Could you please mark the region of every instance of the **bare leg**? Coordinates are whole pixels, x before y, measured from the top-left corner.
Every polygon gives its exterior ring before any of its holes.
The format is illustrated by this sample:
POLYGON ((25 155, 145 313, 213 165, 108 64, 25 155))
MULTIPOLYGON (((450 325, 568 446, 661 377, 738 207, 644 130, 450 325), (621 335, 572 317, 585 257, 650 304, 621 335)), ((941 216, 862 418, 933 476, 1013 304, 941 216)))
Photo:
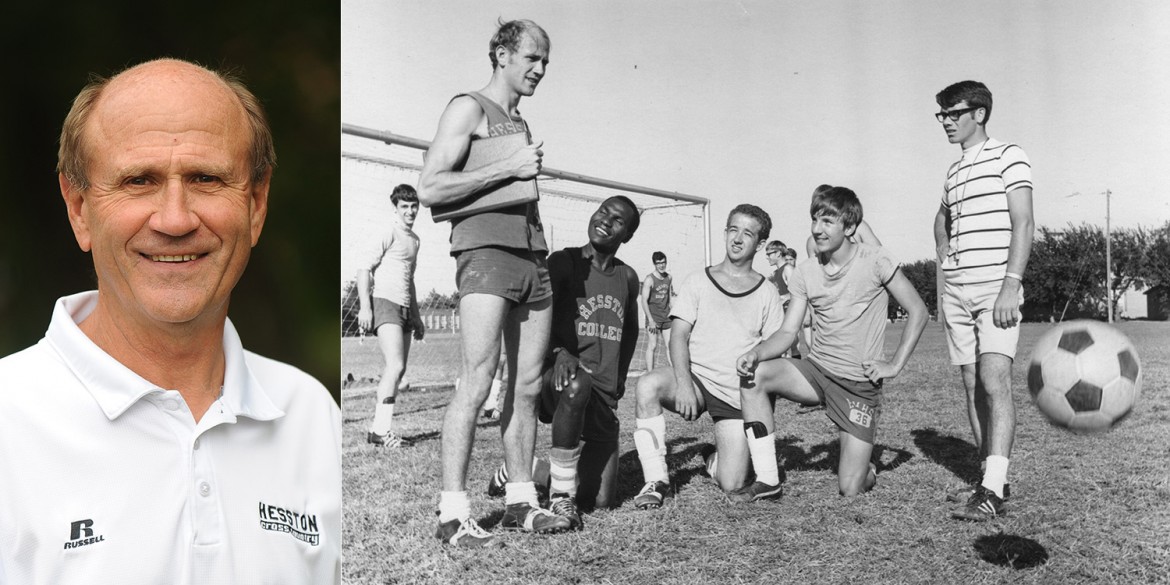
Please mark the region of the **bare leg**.
POLYGON ((876 482, 876 477, 869 475, 869 464, 874 446, 844 431, 839 431, 840 448, 838 472, 839 487, 840 493, 844 496, 854 496, 868 491, 876 482))
POLYGON ((644 351, 644 357, 646 365, 646 371, 648 372, 655 369, 655 355, 659 336, 657 332, 648 334, 646 338, 646 343, 644 351))
POLYGON ((1011 391, 1010 372, 1012 359, 1004 355, 995 353, 984 353, 979 356, 978 378, 986 401, 988 416, 986 427, 986 442, 985 455, 1009 458, 1013 447, 1016 418, 1014 403, 1011 391))
POLYGON ((506 466, 510 482, 520 483, 532 481, 532 463, 536 433, 537 408, 540 397, 542 365, 548 348, 551 322, 551 298, 517 307, 508 314, 504 331, 504 341, 507 349, 509 386, 503 414, 501 418, 501 427, 506 466))
POLYGON ((455 492, 465 491, 467 469, 473 444, 477 414, 487 396, 500 354, 500 334, 510 302, 499 296, 475 293, 460 297, 460 312, 462 319, 461 339, 463 359, 460 381, 445 412, 441 440, 441 452, 443 472, 442 486, 444 491, 455 492))
POLYGON ((377 388, 374 420, 369 431, 383 435, 391 431, 393 405, 398 387, 405 371, 406 357, 409 347, 409 334, 405 334, 401 325, 385 323, 376 329, 380 348, 383 354, 385 365, 377 388))

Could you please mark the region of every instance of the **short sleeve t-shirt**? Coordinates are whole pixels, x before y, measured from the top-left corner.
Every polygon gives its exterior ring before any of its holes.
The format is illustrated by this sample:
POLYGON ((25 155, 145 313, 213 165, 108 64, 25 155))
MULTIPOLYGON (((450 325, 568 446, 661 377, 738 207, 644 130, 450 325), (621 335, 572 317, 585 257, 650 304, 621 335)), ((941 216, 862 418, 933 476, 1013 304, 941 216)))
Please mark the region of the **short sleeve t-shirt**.
POLYGON ((888 316, 888 294, 884 287, 898 270, 899 264, 885 248, 868 244, 856 244, 854 256, 834 275, 827 274, 816 258, 811 258, 798 265, 790 281, 790 291, 794 299, 805 299, 813 311, 814 336, 808 357, 833 374, 847 380, 866 381, 862 362, 883 357, 884 332, 888 316))
POLYGON ((783 320, 782 302, 775 287, 762 277, 757 285, 744 293, 729 293, 714 280, 708 268, 687 276, 676 289, 677 294, 671 307, 671 317, 685 321, 692 325, 689 347, 692 373, 702 382, 709 392, 735 408, 740 408, 739 377, 735 367, 738 357, 778 330, 783 320))
POLYGON ((378 241, 367 249, 360 266, 371 271, 374 283, 372 296, 388 300, 406 308, 411 305, 411 284, 415 270, 420 241, 417 235, 395 215, 389 226, 378 241))

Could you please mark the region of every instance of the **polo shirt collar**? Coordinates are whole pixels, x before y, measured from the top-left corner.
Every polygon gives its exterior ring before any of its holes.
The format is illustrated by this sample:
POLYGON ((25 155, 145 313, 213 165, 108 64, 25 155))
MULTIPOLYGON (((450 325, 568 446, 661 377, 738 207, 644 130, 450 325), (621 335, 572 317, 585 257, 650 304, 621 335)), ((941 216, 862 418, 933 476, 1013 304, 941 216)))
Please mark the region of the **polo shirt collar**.
MULTIPOLYGON (((97 307, 98 291, 88 291, 60 298, 55 305, 45 340, 92 396, 109 419, 114 420, 145 396, 165 391, 134 372, 103 351, 77 327, 97 307)), ((248 367, 239 337, 231 322, 227 319, 224 329, 225 375, 223 391, 219 400, 228 414, 266 421, 282 417, 285 413, 275 405, 248 367)))

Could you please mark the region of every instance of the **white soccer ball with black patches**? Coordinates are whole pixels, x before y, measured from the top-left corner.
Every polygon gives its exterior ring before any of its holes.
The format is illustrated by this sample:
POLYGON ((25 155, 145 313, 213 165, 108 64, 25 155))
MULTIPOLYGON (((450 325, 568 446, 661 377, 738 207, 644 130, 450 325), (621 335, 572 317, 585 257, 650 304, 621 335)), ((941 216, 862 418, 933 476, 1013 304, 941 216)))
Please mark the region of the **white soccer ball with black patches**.
POLYGON ((1133 409, 1140 391, 1142 371, 1136 348, 1124 334, 1110 326, 1094 321, 1081 320, 1057 325, 1040 338, 1033 349, 1028 374, 1028 386, 1036 406, 1052 423, 1078 433, 1106 432, 1124 419, 1133 409))

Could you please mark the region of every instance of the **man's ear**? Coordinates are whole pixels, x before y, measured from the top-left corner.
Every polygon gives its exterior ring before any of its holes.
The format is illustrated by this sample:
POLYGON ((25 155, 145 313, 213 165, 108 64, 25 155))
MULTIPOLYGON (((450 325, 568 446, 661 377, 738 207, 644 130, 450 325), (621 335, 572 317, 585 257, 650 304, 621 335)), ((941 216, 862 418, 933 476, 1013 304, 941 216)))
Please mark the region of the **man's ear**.
POLYGON ((257 244, 266 218, 268 207, 268 200, 269 188, 271 183, 272 169, 269 168, 262 179, 253 184, 250 204, 251 208, 250 220, 251 230, 251 243, 253 247, 257 244))
POLYGON ((86 252, 91 251, 92 239, 85 216, 86 197, 85 192, 75 187, 67 178, 65 174, 59 173, 59 187, 66 206, 69 220, 77 242, 82 250, 86 252))

